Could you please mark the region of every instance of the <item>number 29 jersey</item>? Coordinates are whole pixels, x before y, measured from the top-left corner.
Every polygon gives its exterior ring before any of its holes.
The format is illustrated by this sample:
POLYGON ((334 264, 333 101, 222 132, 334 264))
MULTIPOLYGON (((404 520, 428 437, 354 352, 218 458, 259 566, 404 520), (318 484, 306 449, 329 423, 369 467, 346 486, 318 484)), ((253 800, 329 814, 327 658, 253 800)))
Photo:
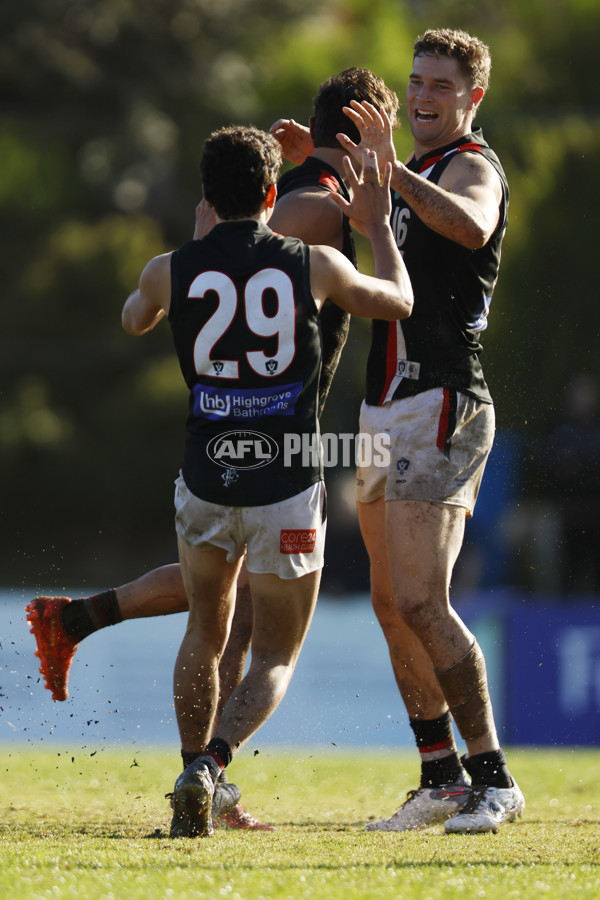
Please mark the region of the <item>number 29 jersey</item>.
POLYGON ((182 373, 190 392, 187 435, 181 474, 190 490, 201 499, 228 506, 254 506, 275 503, 299 493, 322 479, 317 416, 321 350, 318 310, 310 286, 309 248, 298 239, 282 237, 255 220, 220 222, 204 239, 187 242, 171 256, 171 301, 169 319, 182 373), (298 453, 300 447, 316 448, 316 452, 298 453))

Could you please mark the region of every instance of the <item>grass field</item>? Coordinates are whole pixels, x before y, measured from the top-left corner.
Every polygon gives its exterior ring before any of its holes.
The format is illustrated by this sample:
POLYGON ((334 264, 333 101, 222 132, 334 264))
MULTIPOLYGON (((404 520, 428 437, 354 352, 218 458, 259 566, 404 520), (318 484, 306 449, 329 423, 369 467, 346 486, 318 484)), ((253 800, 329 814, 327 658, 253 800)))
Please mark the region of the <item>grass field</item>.
POLYGON ((333 746, 316 750, 264 751, 255 756, 243 753, 230 767, 231 777, 243 787, 243 802, 255 814, 276 825, 275 833, 216 832, 212 839, 168 840, 169 810, 165 796, 178 772, 178 753, 139 748, 40 752, 13 747, 0 748, 2 779, 0 826, 0 897, 12 900, 46 898, 124 898, 230 898, 236 900, 291 898, 436 900, 440 898, 600 898, 600 751, 566 750, 511 750, 510 765, 525 794, 528 806, 522 819, 501 829, 497 835, 445 836, 441 828, 420 833, 386 834, 364 832, 365 820, 394 812, 407 789, 416 786, 417 765, 414 754, 377 751, 349 754, 333 746))

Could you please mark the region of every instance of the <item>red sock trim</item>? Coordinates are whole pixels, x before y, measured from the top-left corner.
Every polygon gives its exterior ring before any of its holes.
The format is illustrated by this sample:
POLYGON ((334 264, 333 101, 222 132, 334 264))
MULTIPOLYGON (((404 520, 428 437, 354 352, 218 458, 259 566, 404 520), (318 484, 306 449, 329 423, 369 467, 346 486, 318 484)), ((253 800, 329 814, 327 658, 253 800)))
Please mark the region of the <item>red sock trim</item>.
POLYGON ((448 740, 426 746, 420 746, 418 749, 420 754, 434 752, 441 750, 448 749, 449 751, 453 749, 453 744, 448 740))
POLYGON ((221 758, 216 752, 207 750, 204 755, 212 758, 222 772, 225 768, 225 764, 221 758))

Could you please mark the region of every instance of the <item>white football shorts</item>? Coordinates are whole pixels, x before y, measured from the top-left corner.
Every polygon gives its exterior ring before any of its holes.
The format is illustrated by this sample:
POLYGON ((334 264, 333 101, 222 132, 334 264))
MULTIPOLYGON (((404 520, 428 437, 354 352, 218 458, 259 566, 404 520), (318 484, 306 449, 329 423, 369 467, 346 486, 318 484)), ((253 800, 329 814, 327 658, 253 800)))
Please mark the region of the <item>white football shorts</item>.
POLYGON ((322 568, 326 528, 326 492, 324 482, 319 481, 301 493, 274 504, 249 507, 231 507, 205 501, 195 496, 187 487, 181 475, 175 480, 175 522, 177 534, 190 545, 200 548, 220 547, 227 552, 227 561, 231 562, 246 554, 248 571, 257 574, 274 574, 283 579, 293 579, 322 568))
POLYGON ((448 388, 436 388, 410 397, 391 401, 381 406, 361 405, 360 432, 386 435, 390 450, 390 462, 388 468, 371 465, 361 466, 357 469, 357 501, 367 503, 383 497, 387 500, 420 500, 465 508, 468 518, 472 515, 487 459, 492 447, 495 429, 494 406, 448 388))

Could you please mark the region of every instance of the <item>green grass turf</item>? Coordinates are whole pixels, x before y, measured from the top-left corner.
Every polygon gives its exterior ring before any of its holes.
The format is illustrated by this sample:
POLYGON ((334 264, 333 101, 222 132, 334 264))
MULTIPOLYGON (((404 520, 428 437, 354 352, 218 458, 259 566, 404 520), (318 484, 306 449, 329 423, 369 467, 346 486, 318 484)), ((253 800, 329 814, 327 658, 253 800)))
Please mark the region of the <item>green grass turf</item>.
POLYGON ((230 776, 243 787, 243 802, 251 812, 276 825, 274 834, 218 831, 211 839, 167 839, 170 810, 164 797, 178 773, 178 753, 145 748, 53 751, 0 747, 0 898, 66 898, 134 900, 138 898, 230 898, 236 900, 287 898, 446 900, 453 898, 600 898, 600 752, 577 750, 513 750, 508 753, 510 768, 526 795, 527 807, 523 818, 502 828, 497 835, 445 836, 442 827, 419 833, 389 834, 364 832, 364 821, 395 811, 407 790, 416 786, 417 764, 414 752, 365 751, 349 753, 333 747, 264 750, 257 755, 244 751, 230 768, 230 776))

